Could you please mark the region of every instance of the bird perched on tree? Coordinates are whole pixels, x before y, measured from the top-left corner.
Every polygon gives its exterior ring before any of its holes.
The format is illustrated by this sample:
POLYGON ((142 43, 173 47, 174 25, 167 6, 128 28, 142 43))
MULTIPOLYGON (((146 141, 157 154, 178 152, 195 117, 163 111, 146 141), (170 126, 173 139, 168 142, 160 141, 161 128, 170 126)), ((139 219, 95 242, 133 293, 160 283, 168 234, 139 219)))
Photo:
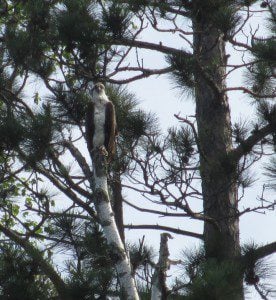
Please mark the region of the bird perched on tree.
POLYGON ((113 103, 109 100, 105 92, 105 86, 101 83, 96 83, 92 89, 90 89, 90 93, 92 97, 92 101, 89 103, 86 115, 86 120, 85 124, 86 132, 86 136, 88 145, 88 149, 92 154, 92 151, 98 149, 99 151, 106 150, 108 155, 108 161, 110 162, 114 156, 115 152, 116 145, 117 127, 116 120, 115 111, 113 103))

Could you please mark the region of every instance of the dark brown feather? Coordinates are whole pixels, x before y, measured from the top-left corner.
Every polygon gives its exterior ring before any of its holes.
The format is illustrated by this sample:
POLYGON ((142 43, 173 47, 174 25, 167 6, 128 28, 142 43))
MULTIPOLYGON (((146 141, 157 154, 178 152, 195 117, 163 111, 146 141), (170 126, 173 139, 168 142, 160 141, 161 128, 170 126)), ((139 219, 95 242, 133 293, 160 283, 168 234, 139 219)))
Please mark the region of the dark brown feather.
POLYGON ((117 129, 116 119, 114 106, 112 102, 108 102, 106 105, 105 120, 105 140, 104 145, 106 149, 108 152, 108 161, 112 160, 115 154, 116 147, 116 143, 115 139, 117 134, 118 134, 117 129))

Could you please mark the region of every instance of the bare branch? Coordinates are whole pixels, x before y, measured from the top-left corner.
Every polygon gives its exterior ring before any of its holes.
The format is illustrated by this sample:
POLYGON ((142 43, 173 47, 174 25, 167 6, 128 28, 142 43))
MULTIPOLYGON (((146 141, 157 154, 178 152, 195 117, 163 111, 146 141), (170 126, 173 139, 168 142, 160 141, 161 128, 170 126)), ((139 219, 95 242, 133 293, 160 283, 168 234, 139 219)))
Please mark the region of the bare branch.
POLYGON ((203 240, 203 235, 201 234, 196 233, 188 231, 183 230, 176 228, 169 227, 156 224, 157 225, 135 225, 130 224, 123 226, 128 229, 146 229, 159 230, 166 231, 182 235, 184 235, 196 238, 203 240))
POLYGON ((114 45, 121 45, 126 46, 137 47, 142 49, 146 49, 160 52, 166 54, 183 54, 183 51, 179 49, 173 48, 166 46, 165 46, 161 43, 157 44, 148 42, 135 40, 129 39, 122 39, 118 40, 113 40, 112 43, 114 45))
POLYGON ((274 98, 276 97, 276 93, 274 94, 261 94, 255 93, 249 89, 244 87, 229 87, 225 89, 224 88, 223 92, 234 91, 242 91, 244 93, 249 94, 256 98, 268 99, 269 98, 274 98))

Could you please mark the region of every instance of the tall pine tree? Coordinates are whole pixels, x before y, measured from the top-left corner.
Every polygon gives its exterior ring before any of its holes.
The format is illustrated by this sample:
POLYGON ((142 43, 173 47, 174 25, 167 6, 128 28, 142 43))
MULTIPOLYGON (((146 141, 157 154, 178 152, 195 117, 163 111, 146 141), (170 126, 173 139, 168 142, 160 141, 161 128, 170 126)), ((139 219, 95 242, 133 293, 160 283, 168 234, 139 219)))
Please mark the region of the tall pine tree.
MULTIPOLYGON (((111 247, 107 236, 103 236, 98 224, 105 226, 100 218, 91 162, 86 149, 79 146, 86 143, 83 129, 85 110, 90 99, 86 91, 88 83, 100 81, 104 82, 116 107, 120 132, 116 160, 108 167, 109 197, 113 204, 118 231, 124 243, 124 227, 164 230, 203 239, 204 249, 197 255, 193 255, 185 266, 188 281, 179 282, 169 291, 165 289, 158 299, 166 299, 170 293, 188 299, 244 299, 244 282, 254 286, 262 298, 266 296, 259 284, 262 273, 261 260, 276 251, 275 242, 264 246, 248 246, 241 250, 239 220, 244 213, 275 208, 275 202, 265 199, 261 205, 244 209, 239 205, 240 193, 251 183, 246 173, 256 161, 275 150, 276 119, 275 98, 275 5, 273 1, 217 0, 158 1, 152 0, 118 1, 100 1, 80 0, 46 1, 38 0, 22 1, 2 0, 0 11, 0 99, 1 181, 3 185, 0 232, 22 248, 52 283, 60 299, 73 299, 77 297, 106 297, 108 293, 119 293, 127 299, 126 285, 119 280, 121 288, 117 289, 117 279, 123 276, 100 266, 104 263, 115 267, 122 258, 128 261, 126 246, 111 247), (180 115, 175 115, 183 125, 179 128, 170 128, 167 134, 159 133, 154 116, 138 109, 132 96, 120 86, 136 80, 169 73, 175 86, 195 97, 195 121, 180 115), (123 201, 141 211, 165 216, 186 217, 202 221, 204 225, 203 233, 156 225, 123 225, 123 201), (240 91, 249 96, 257 106, 257 116, 248 127, 241 124, 232 126, 228 95, 233 91, 240 91), (40 251, 64 246, 74 259, 68 263, 69 276, 66 280, 40 251), (160 204, 160 209, 148 209, 127 201, 122 192, 124 186, 134 189, 156 204, 160 204), (146 40, 149 27, 158 34, 179 36, 174 47, 146 40), (142 55, 143 49, 164 55, 164 67, 159 69, 143 63, 142 55), (247 26, 254 14, 263 14, 268 26, 261 34, 247 26), (230 87, 227 80, 237 70, 245 70, 246 82, 230 87), (28 96, 30 85, 34 77, 46 91, 28 96), (233 63, 227 49, 243 54, 238 63, 233 63), (194 210, 191 201, 195 199, 202 199, 202 210, 194 210), (131 54, 137 55, 135 62, 128 59, 131 54), (94 250, 93 241, 102 246, 94 250), (52 183, 52 190, 46 189, 47 183, 52 183)), ((141 244, 139 265, 155 268, 155 264, 144 255, 141 244)), ((266 166, 268 175, 275 179, 275 162, 273 158, 270 165, 266 166)), ((133 260, 133 279, 138 268, 133 260)), ((130 287, 135 294, 135 285, 130 287)))

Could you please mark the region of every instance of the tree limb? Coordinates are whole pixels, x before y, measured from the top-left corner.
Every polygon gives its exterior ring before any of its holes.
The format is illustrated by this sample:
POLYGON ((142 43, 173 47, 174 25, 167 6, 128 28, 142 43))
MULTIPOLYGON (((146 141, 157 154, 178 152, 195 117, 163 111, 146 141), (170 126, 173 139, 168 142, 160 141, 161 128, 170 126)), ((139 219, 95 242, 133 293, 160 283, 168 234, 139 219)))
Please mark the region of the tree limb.
POLYGON ((70 298, 68 294, 67 286, 66 285, 59 275, 54 269, 43 257, 42 253, 36 248, 28 241, 19 237, 16 233, 16 232, 12 230, 5 227, 0 223, 0 231, 14 242, 22 247, 26 252, 41 268, 45 275, 47 275, 52 282, 56 289, 62 300, 69 300, 70 298))
MULTIPOLYGON (((270 255, 276 253, 276 242, 272 242, 272 243, 262 246, 261 246, 254 250, 253 254, 254 256, 254 260, 256 261, 260 259, 270 255)), ((248 257, 246 256, 248 255, 252 256, 252 253, 248 253, 250 254, 245 254, 246 255, 242 256, 242 260, 244 260, 248 257)))
POLYGON ((162 44, 158 44, 142 41, 135 40, 129 39, 125 39, 121 38, 123 39, 113 40, 110 42, 114 45, 116 45, 129 46, 134 47, 151 50, 156 51, 167 54, 183 54, 183 52, 182 50, 169 47, 162 44))
POLYGON ((196 233, 188 231, 183 230, 176 228, 169 227, 156 224, 157 225, 135 225, 130 224, 123 226, 128 229, 149 229, 166 231, 182 235, 184 235, 196 238, 203 240, 203 235, 201 234, 196 233))
POLYGON ((250 136, 245 140, 241 142, 241 144, 236 148, 232 150, 229 154, 230 157, 236 162, 238 162, 242 156, 250 152, 255 145, 259 142, 265 137, 271 133, 272 133, 273 129, 271 125, 269 124, 264 127, 256 131, 250 136))

